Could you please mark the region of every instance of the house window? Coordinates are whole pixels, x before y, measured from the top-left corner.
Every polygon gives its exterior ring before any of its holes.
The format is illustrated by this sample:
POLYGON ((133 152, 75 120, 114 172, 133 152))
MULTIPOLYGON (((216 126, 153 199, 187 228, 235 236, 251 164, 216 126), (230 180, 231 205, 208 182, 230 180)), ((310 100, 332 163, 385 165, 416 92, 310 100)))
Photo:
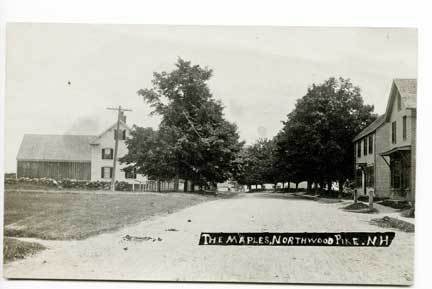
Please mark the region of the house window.
MULTIPOLYGON (((119 140, 125 140, 126 138, 126 130, 120 130, 120 135, 119 140)), ((115 128, 114 130, 114 138, 115 140, 117 135, 117 131, 115 128)))
POLYGON ((401 96, 398 92, 397 95, 397 108, 399 112, 401 109, 401 96))
POLYGON ((111 160, 113 159, 113 149, 111 148, 103 148, 102 151, 102 159, 106 159, 111 160))
POLYGON ((358 187, 362 187, 362 171, 361 169, 357 169, 356 171, 355 178, 355 186, 358 187))
POLYGON ((366 167, 365 171, 366 175, 366 186, 369 187, 374 187, 374 167, 372 166, 368 166, 370 167, 366 167))
POLYGON ((136 173, 136 169, 134 167, 133 169, 125 170, 124 169, 125 173, 125 178, 128 179, 136 179, 137 175, 136 173))
POLYGON ((105 179, 109 179, 112 178, 113 168, 111 167, 101 167, 101 178, 105 179))
POLYGON ((357 141, 357 157, 361 157, 361 142, 359 141, 357 141))
POLYGON ((407 116, 403 116, 403 140, 406 140, 407 138, 407 116))
POLYGON ((363 141, 363 155, 367 155, 367 138, 364 138, 363 141))
POLYGON ((396 144, 397 137, 396 132, 397 127, 396 125, 396 121, 395 121, 393 122, 392 123, 392 129, 391 136, 392 144, 396 144))
POLYGON ((372 154, 373 152, 373 135, 370 135, 369 138, 369 154, 372 154))

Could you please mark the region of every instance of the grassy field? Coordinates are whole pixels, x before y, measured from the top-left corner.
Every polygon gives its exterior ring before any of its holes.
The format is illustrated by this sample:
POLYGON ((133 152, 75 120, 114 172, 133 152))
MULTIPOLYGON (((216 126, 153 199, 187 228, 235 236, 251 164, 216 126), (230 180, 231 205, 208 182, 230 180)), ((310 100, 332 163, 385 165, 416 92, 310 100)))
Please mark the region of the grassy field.
POLYGON ((22 241, 16 239, 10 238, 4 238, 3 243, 4 241, 3 262, 7 263, 14 260, 21 259, 28 255, 31 255, 41 250, 45 249, 45 247, 37 243, 22 241))
POLYGON ((121 193, 111 194, 75 193, 9 192, 5 191, 4 233, 5 237, 28 237, 52 240, 83 239, 96 234, 117 229, 127 225, 137 223, 150 217, 161 214, 168 213, 206 201, 216 199, 216 196, 207 196, 195 194, 172 193, 160 194, 147 193, 139 194, 127 194, 121 193))

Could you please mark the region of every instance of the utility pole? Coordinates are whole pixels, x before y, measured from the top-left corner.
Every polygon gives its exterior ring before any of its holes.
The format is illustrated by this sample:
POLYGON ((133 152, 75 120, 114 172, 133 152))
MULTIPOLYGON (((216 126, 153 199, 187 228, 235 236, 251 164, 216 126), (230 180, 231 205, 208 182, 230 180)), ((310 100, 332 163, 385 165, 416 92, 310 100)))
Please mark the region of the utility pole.
POLYGON ((130 109, 125 109, 120 106, 117 108, 110 107, 106 109, 109 110, 114 110, 118 111, 118 115, 116 128, 115 135, 115 144, 113 160, 113 168, 111 184, 111 191, 115 191, 116 172, 117 162, 118 146, 118 142, 120 134, 119 129, 120 131, 120 121, 121 121, 125 111, 133 111, 130 109))

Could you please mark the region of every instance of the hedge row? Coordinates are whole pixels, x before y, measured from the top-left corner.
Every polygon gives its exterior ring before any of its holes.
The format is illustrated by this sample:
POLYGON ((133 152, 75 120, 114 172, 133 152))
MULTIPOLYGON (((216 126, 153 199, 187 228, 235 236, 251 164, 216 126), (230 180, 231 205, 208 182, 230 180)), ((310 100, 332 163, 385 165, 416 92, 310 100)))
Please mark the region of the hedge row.
MULTIPOLYGON (((5 184, 14 185, 26 184, 27 185, 40 185, 60 189, 73 189, 96 190, 109 190, 112 183, 105 181, 92 181, 69 179, 57 180, 49 178, 33 178, 21 177, 19 178, 5 178, 5 184)), ((132 185, 126 182, 122 181, 116 181, 116 190, 121 191, 132 191, 132 185)))

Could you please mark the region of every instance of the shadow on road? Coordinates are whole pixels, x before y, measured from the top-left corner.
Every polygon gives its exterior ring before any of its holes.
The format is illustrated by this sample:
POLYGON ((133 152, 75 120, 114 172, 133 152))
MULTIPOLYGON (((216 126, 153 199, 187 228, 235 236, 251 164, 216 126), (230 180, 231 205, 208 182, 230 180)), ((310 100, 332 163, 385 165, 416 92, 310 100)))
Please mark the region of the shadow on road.
POLYGON ((267 191, 265 192, 247 193, 239 194, 238 197, 253 198, 272 199, 287 199, 285 200, 292 199, 296 199, 296 195, 295 197, 292 193, 282 193, 284 194, 279 193, 275 193, 271 191, 267 191))

